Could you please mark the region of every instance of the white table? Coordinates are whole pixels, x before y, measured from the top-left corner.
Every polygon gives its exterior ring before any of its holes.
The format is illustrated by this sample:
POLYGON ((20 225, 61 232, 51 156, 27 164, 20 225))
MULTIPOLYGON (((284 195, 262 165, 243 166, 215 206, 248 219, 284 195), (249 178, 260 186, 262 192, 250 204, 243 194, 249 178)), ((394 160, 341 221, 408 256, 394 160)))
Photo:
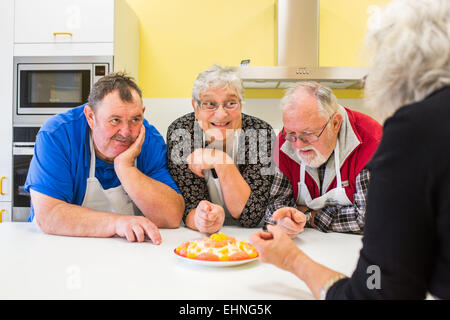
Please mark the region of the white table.
MULTIPOLYGON (((183 227, 171 230, 161 230, 162 244, 158 246, 150 242, 138 243, 131 243, 119 237, 109 238, 86 238, 57 236, 44 234, 34 223, 0 223, 0 299, 170 299, 174 300, 187 299, 224 299, 252 300, 285 299, 313 299, 312 295, 306 284, 294 276, 271 265, 256 261, 240 266, 221 268, 206 267, 183 261, 174 255, 173 249, 183 242, 200 238, 202 234, 183 227)), ((335 233, 323 233, 307 228, 295 241, 300 248, 316 261, 347 275, 351 275, 356 265, 360 250, 362 246, 361 236, 335 233)), ((224 227, 221 231, 240 240, 246 240, 258 229, 247 229, 235 227, 224 227)))

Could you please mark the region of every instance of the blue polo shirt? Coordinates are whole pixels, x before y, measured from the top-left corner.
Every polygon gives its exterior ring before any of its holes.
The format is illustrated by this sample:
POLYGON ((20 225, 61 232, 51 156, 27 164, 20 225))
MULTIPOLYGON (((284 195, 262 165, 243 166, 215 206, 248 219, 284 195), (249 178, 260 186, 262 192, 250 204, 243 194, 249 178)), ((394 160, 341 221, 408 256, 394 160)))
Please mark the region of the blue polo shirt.
MULTIPOLYGON (((83 111, 85 104, 71 109, 65 113, 57 114, 44 123, 36 137, 34 152, 25 185, 25 191, 29 192, 30 188, 36 191, 49 196, 72 204, 81 205, 83 201, 86 189, 86 181, 89 175, 90 161, 89 127, 83 111)), ((167 149, 163 138, 154 126, 150 125, 147 120, 144 120, 145 132, 145 139, 140 154, 137 158, 137 168, 149 177, 167 185, 179 193, 179 189, 170 174, 167 167, 166 153, 167 149)), ((95 174, 104 189, 120 186, 120 182, 115 172, 113 164, 102 161, 97 156, 95 174)), ((35 216, 32 203, 28 221, 32 221, 35 216)))

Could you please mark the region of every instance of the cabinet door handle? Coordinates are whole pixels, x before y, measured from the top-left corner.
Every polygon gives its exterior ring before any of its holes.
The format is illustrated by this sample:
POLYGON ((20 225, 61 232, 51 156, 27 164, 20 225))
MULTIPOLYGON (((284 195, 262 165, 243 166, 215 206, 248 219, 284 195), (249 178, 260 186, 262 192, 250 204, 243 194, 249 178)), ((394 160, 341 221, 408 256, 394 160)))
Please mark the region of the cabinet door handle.
POLYGON ((66 35, 73 36, 73 34, 68 32, 55 32, 54 31, 53 36, 62 35, 66 35))
POLYGON ((6 195, 3 191, 3 180, 7 178, 4 176, 0 178, 0 195, 6 195))
POLYGON ((3 212, 7 209, 1 209, 0 212, 0 223, 2 223, 2 218, 3 212))

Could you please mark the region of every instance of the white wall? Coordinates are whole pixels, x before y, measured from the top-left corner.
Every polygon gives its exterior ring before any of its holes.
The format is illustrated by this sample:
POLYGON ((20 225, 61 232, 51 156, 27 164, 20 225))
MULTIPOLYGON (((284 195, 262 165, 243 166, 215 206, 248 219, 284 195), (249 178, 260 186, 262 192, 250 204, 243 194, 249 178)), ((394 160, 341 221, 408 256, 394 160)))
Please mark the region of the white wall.
MULTIPOLYGON (((190 98, 144 98, 144 104, 146 108, 145 116, 148 121, 157 128, 160 133, 166 138, 167 129, 171 122, 185 114, 193 111, 190 98)), ((243 112, 250 115, 255 116, 269 123, 277 133, 283 127, 279 105, 280 99, 247 99, 243 108, 243 112)), ((341 99, 337 101, 342 105, 352 109, 372 115, 363 106, 363 100, 359 99, 341 99)))

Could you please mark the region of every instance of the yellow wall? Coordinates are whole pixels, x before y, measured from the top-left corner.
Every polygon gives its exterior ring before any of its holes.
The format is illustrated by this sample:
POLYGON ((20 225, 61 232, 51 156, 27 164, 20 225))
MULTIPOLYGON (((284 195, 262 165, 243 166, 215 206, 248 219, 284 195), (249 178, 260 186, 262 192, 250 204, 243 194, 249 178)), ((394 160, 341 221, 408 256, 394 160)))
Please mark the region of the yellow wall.
MULTIPOLYGON (((139 74, 139 82, 145 98, 165 98, 190 97, 193 82, 198 73, 213 63, 219 63, 223 65, 238 65, 242 59, 251 59, 251 65, 276 65, 276 0, 126 0, 138 16, 140 25, 139 74)), ((364 63, 359 56, 367 17, 366 10, 369 5, 386 3, 388 0, 320 0, 320 49, 319 62, 321 66, 339 66, 360 65, 364 63)), ((246 90, 246 98, 267 98, 282 97, 283 90, 246 90)), ((363 94, 358 90, 335 90, 337 98, 360 98, 363 94)))
POLYGON ((368 61, 367 57, 363 53, 363 42, 366 31, 366 24, 368 16, 368 8, 372 5, 383 5, 389 2, 389 0, 320 0, 320 6, 319 19, 320 23, 319 30, 319 66, 362 66, 367 65, 368 61))
POLYGON ((145 97, 191 97, 192 84, 198 73, 214 63, 219 63, 223 65, 238 65, 242 59, 249 58, 254 65, 272 65, 276 63, 275 59, 274 20, 275 22, 274 0, 127 0, 138 16, 140 21, 140 52, 139 81, 145 97))

